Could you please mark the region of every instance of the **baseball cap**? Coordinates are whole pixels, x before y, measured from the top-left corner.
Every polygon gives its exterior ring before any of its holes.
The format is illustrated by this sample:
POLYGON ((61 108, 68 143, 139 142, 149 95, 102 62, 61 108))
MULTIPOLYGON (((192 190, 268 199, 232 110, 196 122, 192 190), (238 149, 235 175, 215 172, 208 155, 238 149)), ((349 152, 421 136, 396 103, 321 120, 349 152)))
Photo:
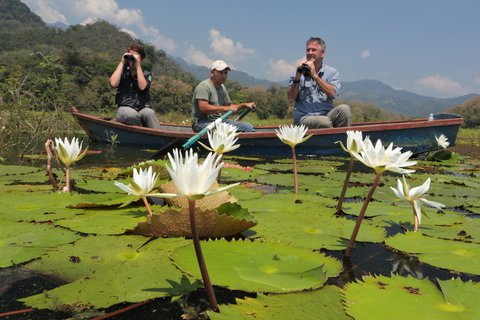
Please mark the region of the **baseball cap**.
POLYGON ((225 61, 221 60, 217 60, 212 63, 211 70, 215 70, 222 71, 226 69, 231 70, 228 66, 225 61))

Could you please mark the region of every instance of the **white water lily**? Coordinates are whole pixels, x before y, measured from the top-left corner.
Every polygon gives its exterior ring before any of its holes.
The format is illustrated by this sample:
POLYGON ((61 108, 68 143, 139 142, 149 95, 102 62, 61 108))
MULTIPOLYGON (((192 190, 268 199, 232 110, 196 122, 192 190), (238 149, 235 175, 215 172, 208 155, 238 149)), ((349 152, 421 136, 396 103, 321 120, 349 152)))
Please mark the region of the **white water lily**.
POLYGON ((390 187, 391 189, 398 198, 405 200, 411 203, 414 210, 414 218, 415 216, 414 225, 415 231, 418 231, 418 226, 421 222, 421 212, 420 201, 430 206, 439 209, 446 207, 441 203, 433 201, 430 201, 424 198, 425 193, 429 190, 431 180, 429 178, 420 186, 412 188, 410 186, 406 181, 405 176, 403 176, 403 182, 399 179, 397 179, 397 188, 390 187))
POLYGON ((198 161, 198 153, 193 153, 192 149, 186 151, 185 156, 177 149, 173 149, 172 154, 168 153, 171 166, 165 165, 177 189, 177 194, 165 193, 151 195, 153 196, 167 198, 181 196, 185 196, 188 198, 190 223, 192 238, 197 259, 209 302, 213 310, 218 311, 218 306, 213 288, 210 279, 202 251, 197 228, 196 221, 195 205, 196 201, 206 196, 223 191, 238 184, 238 183, 221 188, 213 189, 215 183, 219 172, 224 164, 220 163, 221 157, 216 157, 216 153, 209 153, 201 165, 198 161))
POLYGON ((450 144, 448 141, 448 138, 443 134, 442 134, 438 137, 435 135, 436 140, 439 146, 440 146, 444 149, 447 149, 450 144))
POLYGON ((165 165, 177 189, 178 194, 161 193, 163 194, 154 194, 154 196, 161 197, 170 197, 185 196, 190 200, 197 200, 209 195, 220 192, 237 185, 238 183, 212 190, 212 187, 216 181, 219 172, 223 166, 223 163, 220 163, 221 158, 215 156, 215 153, 209 153, 202 164, 198 162, 198 154, 191 149, 185 152, 185 156, 177 149, 173 149, 173 156, 168 152, 171 166, 165 165))
MULTIPOLYGON (((146 197, 149 196, 151 191, 155 188, 158 180, 158 175, 153 170, 150 165, 149 168, 144 171, 141 167, 138 172, 136 168, 133 169, 133 178, 130 184, 126 185, 120 182, 115 181, 114 184, 121 189, 126 192, 130 195, 134 195, 140 197, 143 201, 146 207, 150 218, 153 214, 150 205, 146 197)), ((125 206, 131 202, 126 202, 121 206, 125 206)))
POLYGON ((64 140, 59 138, 55 138, 55 147, 57 152, 60 159, 65 165, 66 167, 70 167, 73 163, 78 161, 82 159, 86 154, 88 147, 81 154, 81 149, 83 142, 79 143, 78 138, 72 138, 71 143, 66 136, 64 140))
POLYGON ((296 145, 305 141, 309 139, 312 135, 304 137, 308 129, 303 125, 298 126, 294 125, 288 125, 280 126, 279 130, 275 130, 278 137, 282 142, 288 145, 292 148, 292 154, 294 174, 294 192, 298 194, 298 187, 297 168, 295 148, 296 145))
POLYGON ((70 179, 70 167, 73 163, 78 161, 82 159, 86 155, 88 148, 86 148, 82 154, 81 150, 83 142, 81 144, 76 137, 72 138, 71 143, 65 136, 65 139, 55 138, 55 148, 59 158, 64 164, 66 168, 65 170, 66 178, 66 184, 62 191, 71 192, 70 179))
POLYGON ((153 190, 157 183, 158 179, 158 175, 153 170, 151 166, 147 168, 149 169, 143 170, 141 167, 138 172, 136 168, 133 169, 133 178, 130 184, 127 185, 120 182, 115 181, 114 184, 121 189, 131 195, 142 197, 142 198, 148 195, 153 190))
POLYGON ((378 173, 382 173, 385 171, 390 171, 405 174, 409 174, 415 172, 415 170, 409 169, 404 169, 404 167, 408 167, 416 164, 416 161, 407 161, 412 155, 412 151, 401 152, 402 147, 393 148, 393 142, 386 148, 384 148, 380 139, 379 138, 374 146, 370 139, 364 139, 364 149, 359 153, 352 151, 351 154, 352 155, 367 166, 373 168, 378 173))
MULTIPOLYGON (((353 152, 360 153, 364 148, 365 143, 362 136, 362 131, 357 131, 350 130, 346 131, 347 136, 346 147, 341 141, 337 141, 339 142, 343 150, 349 153, 353 152)), ((366 137, 365 140, 369 139, 370 138, 366 137)))
POLYGON ((308 129, 303 125, 298 126, 294 125, 284 125, 279 127, 279 130, 275 130, 278 137, 282 142, 293 147, 294 147, 298 144, 302 143, 310 138, 312 135, 304 137, 308 129))
POLYGON ((237 133, 238 128, 228 123, 224 122, 221 122, 217 124, 216 125, 215 131, 225 133, 223 134, 229 135, 231 134, 236 135, 237 133))
POLYGON ((342 149, 350 154, 350 158, 347 173, 345 179, 339 199, 337 205, 337 213, 342 213, 342 206, 344 201, 350 178, 351 173, 353 169, 353 163, 355 158, 352 154, 352 152, 356 152, 358 154, 365 148, 365 144, 369 137, 365 137, 365 141, 362 140, 362 131, 357 131, 350 130, 346 131, 346 135, 347 133, 346 147, 341 141, 337 141, 340 145, 342 149))
POLYGON ((236 136, 235 131, 227 131, 215 130, 208 133, 208 137, 210 148, 201 142, 199 142, 204 148, 210 151, 215 152, 218 156, 228 152, 232 151, 236 149, 241 146, 239 144, 235 145, 235 143, 238 139, 236 136))
POLYGON ((364 140, 364 149, 359 153, 352 151, 351 155, 369 167, 373 168, 375 170, 376 176, 373 184, 365 200, 356 222, 356 223, 346 249, 345 254, 346 257, 350 256, 355 240, 364 217, 366 210, 375 190, 378 187, 383 171, 390 171, 405 174, 413 173, 415 170, 403 168, 416 164, 416 161, 408 161, 412 154, 413 153, 409 151, 402 153, 400 147, 393 149, 393 142, 386 148, 384 148, 380 139, 376 142, 375 147, 369 138, 364 140))

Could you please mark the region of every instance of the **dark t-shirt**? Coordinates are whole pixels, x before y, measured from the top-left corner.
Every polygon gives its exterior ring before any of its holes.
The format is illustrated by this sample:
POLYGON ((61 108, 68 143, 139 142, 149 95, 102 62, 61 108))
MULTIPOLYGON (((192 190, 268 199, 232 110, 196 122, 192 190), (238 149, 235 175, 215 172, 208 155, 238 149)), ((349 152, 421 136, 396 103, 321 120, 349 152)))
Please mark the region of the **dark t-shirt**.
POLYGON ((117 88, 116 98, 115 101, 118 106, 126 106, 134 108, 138 111, 146 107, 150 107, 150 98, 149 91, 152 79, 152 73, 146 70, 143 71, 145 78, 147 81, 147 86, 144 90, 140 90, 138 86, 138 80, 136 75, 132 76, 129 68, 126 68, 122 73, 122 75, 119 86, 117 88))

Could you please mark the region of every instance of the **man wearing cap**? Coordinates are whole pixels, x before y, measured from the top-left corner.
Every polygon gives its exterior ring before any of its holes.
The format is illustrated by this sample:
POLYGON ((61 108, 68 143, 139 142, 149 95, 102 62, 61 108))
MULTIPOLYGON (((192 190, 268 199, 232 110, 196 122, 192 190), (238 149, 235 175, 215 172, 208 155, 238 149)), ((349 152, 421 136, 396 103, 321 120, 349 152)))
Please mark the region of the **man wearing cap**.
MULTIPOLYGON (((247 108, 253 110, 255 105, 253 102, 233 104, 230 98, 227 90, 224 84, 227 78, 230 69, 226 63, 222 60, 213 61, 211 68, 211 73, 210 78, 200 82, 194 90, 192 102, 192 129, 196 132, 200 131, 218 118, 224 113, 231 110, 235 113, 239 110, 247 108)), ((239 132, 250 132, 255 131, 254 127, 248 122, 242 122, 226 119, 225 122, 237 127, 239 132)))

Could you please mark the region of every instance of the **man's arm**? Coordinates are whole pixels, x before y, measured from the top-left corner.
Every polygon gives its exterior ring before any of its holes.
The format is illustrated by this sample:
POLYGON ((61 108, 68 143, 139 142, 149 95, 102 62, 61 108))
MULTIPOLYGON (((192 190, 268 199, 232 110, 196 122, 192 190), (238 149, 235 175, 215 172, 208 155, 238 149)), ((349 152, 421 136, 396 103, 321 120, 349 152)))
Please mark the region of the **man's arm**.
POLYGON ((120 83, 121 78, 125 63, 124 60, 123 55, 122 58, 114 72, 111 76, 110 79, 110 83, 111 87, 116 88, 117 88, 120 83))
POLYGON ((335 86, 327 82, 320 77, 319 77, 317 73, 314 74, 316 75, 312 77, 317 84, 320 90, 324 92, 328 97, 335 97, 336 95, 336 90, 335 86))
POLYGON ((231 104, 227 106, 218 106, 210 104, 209 104, 207 100, 199 99, 198 102, 198 106, 201 112, 205 114, 224 113, 222 112, 232 111, 235 113, 239 110, 246 108, 254 109, 255 103, 252 102, 236 104, 231 104))

